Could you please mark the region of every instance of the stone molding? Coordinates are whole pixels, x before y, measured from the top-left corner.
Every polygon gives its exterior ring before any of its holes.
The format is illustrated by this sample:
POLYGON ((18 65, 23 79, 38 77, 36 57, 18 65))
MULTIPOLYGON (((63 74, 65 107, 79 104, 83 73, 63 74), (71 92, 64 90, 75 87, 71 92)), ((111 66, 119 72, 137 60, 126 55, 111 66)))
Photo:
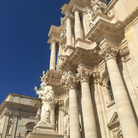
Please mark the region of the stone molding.
POLYGON ((102 41, 103 39, 104 38, 100 36, 103 36, 105 34, 106 39, 107 38, 109 38, 114 42, 120 42, 120 39, 121 41, 124 37, 124 32, 123 32, 125 27, 123 23, 124 22, 119 21, 114 24, 109 22, 103 18, 104 19, 99 19, 87 34, 86 33, 85 39, 90 39, 88 40, 94 41, 98 43, 102 41))
POLYGON ((60 40, 60 36, 54 36, 53 34, 53 36, 49 38, 48 43, 51 44, 54 42, 55 43, 59 43, 61 39, 60 40))
POLYGON ((89 50, 83 49, 79 47, 77 47, 71 55, 72 56, 68 56, 59 66, 59 70, 60 68, 63 72, 66 68, 67 70, 67 67, 71 67, 71 66, 75 68, 76 67, 83 63, 83 65, 84 63, 86 67, 87 65, 89 69, 92 70, 94 66, 95 65, 103 59, 99 56, 98 50, 89 50))

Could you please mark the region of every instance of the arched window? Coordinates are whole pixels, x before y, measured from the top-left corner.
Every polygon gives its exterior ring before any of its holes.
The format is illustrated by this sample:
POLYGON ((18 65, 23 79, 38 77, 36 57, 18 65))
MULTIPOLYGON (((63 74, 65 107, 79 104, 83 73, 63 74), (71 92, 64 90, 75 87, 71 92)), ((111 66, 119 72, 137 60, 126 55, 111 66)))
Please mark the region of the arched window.
POLYGON ((25 125, 26 129, 26 134, 28 134, 28 133, 33 131, 33 127, 34 128, 36 124, 34 122, 30 122, 25 125))
POLYGON ((113 99, 114 101, 114 97, 111 84, 109 80, 108 85, 108 89, 111 102, 113 99))
POLYGON ((123 136, 122 132, 120 132, 117 134, 117 138, 123 138, 123 136))

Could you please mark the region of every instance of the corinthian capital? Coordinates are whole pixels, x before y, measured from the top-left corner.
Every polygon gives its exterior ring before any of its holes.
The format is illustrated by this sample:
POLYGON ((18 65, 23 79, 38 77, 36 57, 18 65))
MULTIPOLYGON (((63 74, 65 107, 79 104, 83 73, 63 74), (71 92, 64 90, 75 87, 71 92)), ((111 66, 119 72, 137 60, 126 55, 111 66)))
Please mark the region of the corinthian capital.
POLYGON ((68 77, 65 82, 66 87, 69 89, 75 89, 77 86, 77 82, 78 82, 76 78, 74 77, 68 77))
POLYGON ((77 77, 80 81, 81 82, 87 81, 88 82, 90 78, 91 74, 89 71, 82 69, 78 71, 77 77))
POLYGON ((120 49, 113 47, 109 46, 105 46, 104 49, 101 49, 100 54, 101 55, 106 59, 104 60, 107 60, 113 58, 115 59, 118 53, 118 50, 120 49))

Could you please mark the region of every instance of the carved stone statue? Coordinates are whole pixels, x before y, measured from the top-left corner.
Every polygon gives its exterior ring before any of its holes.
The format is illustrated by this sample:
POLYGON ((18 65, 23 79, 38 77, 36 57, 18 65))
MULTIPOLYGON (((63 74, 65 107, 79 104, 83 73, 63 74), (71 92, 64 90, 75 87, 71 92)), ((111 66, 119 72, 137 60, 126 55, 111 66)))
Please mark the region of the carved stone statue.
POLYGON ((53 108, 54 104, 54 92, 52 87, 50 86, 46 86, 46 83, 44 82, 41 83, 41 87, 38 91, 36 86, 35 89, 36 92, 42 100, 41 116, 40 121, 39 120, 38 124, 51 124, 50 119, 51 112, 53 108))

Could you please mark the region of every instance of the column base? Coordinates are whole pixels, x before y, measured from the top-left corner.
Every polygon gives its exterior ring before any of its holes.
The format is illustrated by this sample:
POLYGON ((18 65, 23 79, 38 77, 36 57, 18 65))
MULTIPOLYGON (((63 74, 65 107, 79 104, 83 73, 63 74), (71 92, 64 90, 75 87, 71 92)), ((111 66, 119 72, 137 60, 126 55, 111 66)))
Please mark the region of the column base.
POLYGON ((57 133, 59 132, 56 132, 51 124, 39 124, 35 126, 33 131, 29 133, 26 137, 27 138, 64 138, 64 136, 59 134, 57 133))

